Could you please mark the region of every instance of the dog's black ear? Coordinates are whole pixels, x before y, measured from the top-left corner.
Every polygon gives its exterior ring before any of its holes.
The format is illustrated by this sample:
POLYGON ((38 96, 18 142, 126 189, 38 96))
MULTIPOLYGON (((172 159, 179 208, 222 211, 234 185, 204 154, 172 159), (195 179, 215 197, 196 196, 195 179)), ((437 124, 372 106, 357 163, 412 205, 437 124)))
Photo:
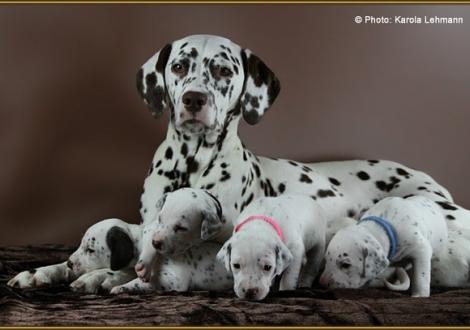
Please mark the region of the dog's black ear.
POLYGON ((160 117, 164 110, 169 108, 170 103, 165 82, 165 69, 171 52, 172 44, 168 44, 149 59, 140 69, 137 74, 137 80, 136 82, 139 93, 146 103, 147 104, 152 115, 156 118, 160 117))
POLYGON ((108 232, 106 238, 106 242, 110 250, 110 266, 111 270, 118 270, 123 268, 128 265, 134 256, 134 246, 133 242, 127 233, 121 228, 117 226, 113 226, 108 232))
POLYGON ((262 60, 247 49, 242 49, 241 54, 245 76, 244 87, 240 99, 240 104, 244 119, 251 125, 258 123, 261 118, 275 100, 280 91, 280 83, 275 75, 266 65, 262 60))

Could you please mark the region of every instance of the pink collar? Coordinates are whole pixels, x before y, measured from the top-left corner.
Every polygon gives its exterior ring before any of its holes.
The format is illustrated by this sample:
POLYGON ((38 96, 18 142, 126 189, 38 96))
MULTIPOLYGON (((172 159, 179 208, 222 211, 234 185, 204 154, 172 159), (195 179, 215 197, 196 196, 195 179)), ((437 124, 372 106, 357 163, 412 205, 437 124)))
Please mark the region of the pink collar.
POLYGON ((234 231, 237 232, 241 229, 242 226, 251 221, 256 220, 262 220, 270 224, 274 229, 278 235, 280 239, 284 242, 283 232, 277 223, 273 218, 268 217, 264 215, 252 215, 247 218, 241 222, 235 227, 234 231))

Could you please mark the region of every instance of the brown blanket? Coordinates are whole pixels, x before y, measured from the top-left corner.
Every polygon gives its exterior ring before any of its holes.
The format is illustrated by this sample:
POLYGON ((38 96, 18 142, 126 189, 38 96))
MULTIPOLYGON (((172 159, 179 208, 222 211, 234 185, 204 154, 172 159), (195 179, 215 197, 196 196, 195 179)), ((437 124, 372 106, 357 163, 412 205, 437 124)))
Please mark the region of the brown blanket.
POLYGON ((430 299, 411 299, 408 293, 400 293, 377 289, 359 290, 325 290, 316 288, 309 290, 300 290, 272 293, 262 302, 253 302, 236 299, 232 292, 218 293, 211 292, 167 293, 159 293, 143 295, 84 295, 71 292, 65 284, 45 289, 20 291, 6 287, 6 281, 14 274, 20 271, 65 260, 73 248, 55 245, 0 248, 0 325, 256 325, 450 325, 470 325, 470 290, 464 289, 444 290, 435 288, 430 299))

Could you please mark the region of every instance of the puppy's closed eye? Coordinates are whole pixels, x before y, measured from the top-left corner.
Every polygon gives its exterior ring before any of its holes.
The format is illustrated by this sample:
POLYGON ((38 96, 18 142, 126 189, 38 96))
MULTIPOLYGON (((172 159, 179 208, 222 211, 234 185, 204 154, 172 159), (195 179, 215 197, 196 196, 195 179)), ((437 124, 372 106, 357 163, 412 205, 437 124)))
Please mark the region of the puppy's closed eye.
POLYGON ((88 248, 84 251, 87 253, 91 254, 95 252, 96 251, 90 248, 88 248))
POLYGON ((183 231, 188 231, 188 228, 185 227, 181 225, 177 224, 175 226, 174 224, 173 230, 174 232, 183 231))

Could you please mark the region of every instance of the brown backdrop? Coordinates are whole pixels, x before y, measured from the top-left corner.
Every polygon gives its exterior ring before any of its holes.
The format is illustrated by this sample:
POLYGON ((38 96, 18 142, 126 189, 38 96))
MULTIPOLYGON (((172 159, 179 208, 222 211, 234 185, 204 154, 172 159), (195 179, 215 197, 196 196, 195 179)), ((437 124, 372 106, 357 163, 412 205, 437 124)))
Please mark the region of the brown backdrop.
POLYGON ((426 171, 451 190, 459 204, 470 207, 470 154, 468 148, 470 136, 470 6, 298 5, 0 5, 0 12, 0 245, 54 242, 75 243, 90 224, 105 217, 117 217, 134 222, 138 221, 139 193, 153 153, 164 136, 167 118, 157 121, 152 119, 136 93, 134 78, 138 67, 166 42, 191 34, 204 33, 223 35, 254 51, 279 75, 283 88, 279 99, 261 123, 253 128, 242 124, 241 136, 249 147, 259 154, 310 161, 355 158, 379 158, 395 160, 426 171), (352 22, 355 15, 460 16, 464 18, 463 25, 365 25, 352 22))

